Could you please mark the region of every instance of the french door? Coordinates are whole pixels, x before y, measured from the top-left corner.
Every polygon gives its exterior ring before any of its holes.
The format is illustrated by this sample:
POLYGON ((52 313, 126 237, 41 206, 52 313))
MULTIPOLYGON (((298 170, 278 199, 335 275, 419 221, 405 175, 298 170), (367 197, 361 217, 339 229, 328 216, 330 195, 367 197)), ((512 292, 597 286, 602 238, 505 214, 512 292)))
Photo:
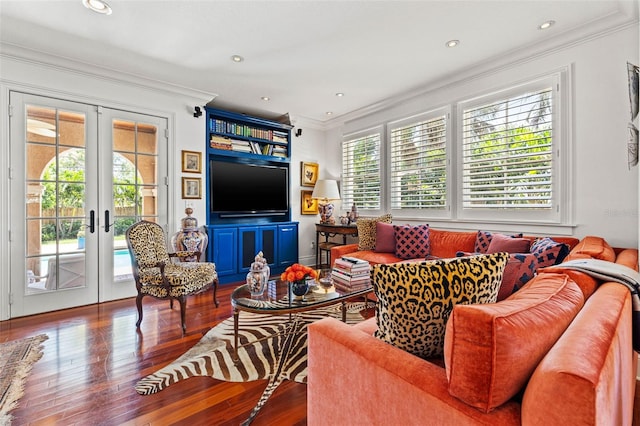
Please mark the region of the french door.
POLYGON ((11 91, 10 146, 11 168, 10 181, 11 306, 10 317, 16 317, 134 296, 136 292, 124 234, 129 225, 142 218, 162 224, 167 223, 167 188, 164 184, 167 167, 166 118, 151 116, 11 91))

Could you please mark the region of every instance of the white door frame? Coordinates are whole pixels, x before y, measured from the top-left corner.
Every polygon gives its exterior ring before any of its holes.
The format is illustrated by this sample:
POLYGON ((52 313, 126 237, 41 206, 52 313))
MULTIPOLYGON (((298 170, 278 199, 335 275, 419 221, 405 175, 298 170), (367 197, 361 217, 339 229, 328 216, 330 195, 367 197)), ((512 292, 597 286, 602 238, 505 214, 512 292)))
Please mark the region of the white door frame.
MULTIPOLYGON (((19 316, 133 296, 136 294, 135 285, 132 280, 113 286, 113 242, 111 238, 99 238, 100 233, 105 233, 104 216, 100 213, 112 208, 112 192, 102 189, 91 194, 87 191, 87 202, 86 215, 91 210, 95 210, 96 224, 96 234, 86 233, 87 252, 86 269, 87 286, 80 289, 26 295, 25 255, 24 202, 26 198, 26 186, 23 179, 24 173, 24 149, 20 150, 10 149, 11 155, 10 164, 15 165, 10 169, 11 183, 11 200, 9 204, 11 230, 9 234, 11 259, 9 265, 9 289, 10 317, 19 316), (16 164, 21 165, 19 171, 15 168, 16 164), (22 227, 15 225, 22 222, 22 227)), ((109 130, 105 135, 105 129, 112 127, 107 124, 100 124, 101 120, 97 111, 106 111, 101 107, 76 101, 61 100, 42 95, 28 95, 11 89, 9 97, 12 104, 18 104, 12 98, 37 99, 66 108, 77 110, 81 107, 86 109, 87 115, 86 137, 87 143, 87 164, 99 164, 94 169, 91 179, 87 178, 87 184, 97 188, 111 187, 111 173, 104 156, 108 157, 110 165, 112 143, 109 130), (89 144, 93 144, 93 149, 89 149, 89 144)), ((160 123, 158 144, 161 149, 159 153, 158 170, 162 170, 158 177, 158 200, 166 200, 158 205, 158 214, 161 218, 161 224, 166 225, 168 218, 169 195, 167 190, 168 158, 170 150, 168 144, 168 117, 150 116, 144 113, 134 113, 108 108, 108 115, 114 114, 120 117, 133 117, 146 122, 152 121, 160 123)), ((24 145, 25 137, 24 121, 25 117, 22 113, 16 114, 15 107, 11 123, 17 123, 22 120, 21 125, 13 124, 8 138, 10 146, 24 145)))

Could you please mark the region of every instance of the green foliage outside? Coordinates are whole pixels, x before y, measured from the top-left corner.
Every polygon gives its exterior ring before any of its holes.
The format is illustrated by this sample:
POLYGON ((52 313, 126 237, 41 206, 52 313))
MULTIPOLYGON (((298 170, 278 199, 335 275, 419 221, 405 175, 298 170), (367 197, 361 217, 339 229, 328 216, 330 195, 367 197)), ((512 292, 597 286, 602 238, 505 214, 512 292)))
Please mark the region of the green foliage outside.
MULTIPOLYGON (((58 166, 54 161, 46 168, 43 174, 41 183, 44 190, 42 196, 41 207, 44 215, 53 218, 43 222, 41 233, 41 242, 61 240, 73 240, 85 229, 84 209, 85 187, 85 150, 74 148, 62 152, 58 157, 58 166), (64 216, 70 219, 53 219, 56 216, 64 216), (56 184, 58 197, 56 201, 56 184)), ((114 186, 114 206, 124 208, 130 206, 135 213, 136 200, 139 199, 135 182, 135 168, 130 162, 116 153, 114 157, 113 180, 119 184, 114 186)), ((114 235, 123 235, 125 230, 135 221, 135 217, 117 219, 114 224, 114 235)))

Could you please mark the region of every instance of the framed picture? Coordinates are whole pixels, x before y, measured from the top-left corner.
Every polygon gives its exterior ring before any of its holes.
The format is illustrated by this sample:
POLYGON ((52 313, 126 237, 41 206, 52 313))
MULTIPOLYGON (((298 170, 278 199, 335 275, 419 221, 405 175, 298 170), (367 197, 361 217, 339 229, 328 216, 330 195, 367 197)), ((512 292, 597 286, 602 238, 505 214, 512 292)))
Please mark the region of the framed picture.
POLYGON ((309 186, 313 187, 318 179, 319 167, 318 163, 305 162, 301 162, 301 186, 309 186))
POLYGON ((182 172, 197 173, 201 173, 201 152, 188 151, 182 150, 182 172))
POLYGON ((182 199, 201 199, 202 196, 201 191, 201 178, 182 177, 182 199))
POLYGON ((317 215, 319 211, 318 210, 318 200, 311 197, 313 191, 309 190, 301 190, 301 215, 317 215))

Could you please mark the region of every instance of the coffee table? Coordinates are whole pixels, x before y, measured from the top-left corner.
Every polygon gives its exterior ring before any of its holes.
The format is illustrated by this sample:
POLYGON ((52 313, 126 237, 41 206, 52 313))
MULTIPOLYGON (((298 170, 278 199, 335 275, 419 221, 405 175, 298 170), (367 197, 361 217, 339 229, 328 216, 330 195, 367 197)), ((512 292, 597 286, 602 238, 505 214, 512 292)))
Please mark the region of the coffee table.
MULTIPOLYGON (((314 281, 306 295, 301 298, 291 294, 289 283, 273 279, 268 282, 267 288, 262 296, 252 296, 247 285, 242 285, 235 289, 231 296, 231 301, 234 311, 234 347, 232 355, 234 364, 241 362, 238 355, 239 345, 239 311, 275 316, 280 315, 289 316, 284 321, 285 326, 282 332, 276 332, 270 336, 285 336, 282 346, 278 351, 277 364, 273 369, 279 373, 272 375, 256 406, 252 410, 247 420, 241 424, 249 425, 284 378, 283 373, 290 362, 296 362, 298 352, 294 350, 302 334, 300 316, 295 315, 340 303, 342 321, 347 322, 347 302, 360 297, 365 298, 365 307, 369 307, 365 297, 373 291, 371 285, 351 290, 338 290, 332 285, 322 285, 314 281)), ((303 331, 306 333, 306 323, 303 331)), ((264 337, 259 340, 268 338, 264 337)))
POLYGON ((328 286, 312 281, 309 290, 305 296, 299 297, 291 293, 289 283, 279 280, 270 280, 264 294, 260 296, 251 295, 248 284, 240 286, 234 290, 231 296, 231 303, 233 307, 234 329, 234 360, 237 361, 239 342, 238 343, 239 312, 243 311, 268 315, 278 315, 289 314, 289 320, 293 314, 308 311, 335 304, 341 304, 342 321, 346 322, 346 305, 348 301, 358 298, 366 299, 367 295, 374 291, 370 284, 350 290, 337 289, 334 285, 328 286))

